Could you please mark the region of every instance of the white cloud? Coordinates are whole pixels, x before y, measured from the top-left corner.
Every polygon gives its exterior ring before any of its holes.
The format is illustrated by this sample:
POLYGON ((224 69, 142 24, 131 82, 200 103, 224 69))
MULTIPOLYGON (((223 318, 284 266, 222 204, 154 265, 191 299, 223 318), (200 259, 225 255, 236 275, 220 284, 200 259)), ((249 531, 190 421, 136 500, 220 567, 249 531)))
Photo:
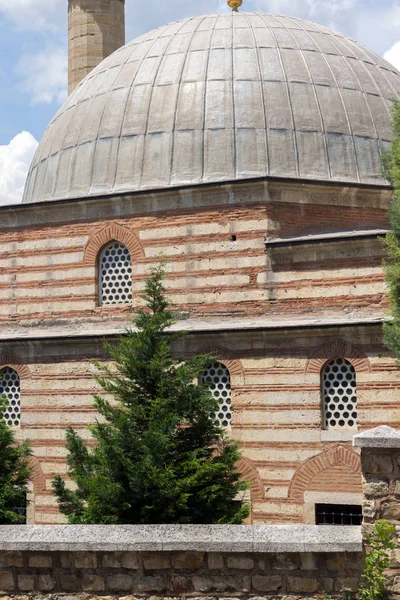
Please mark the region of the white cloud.
POLYGON ((60 104, 66 99, 67 94, 68 59, 66 50, 62 45, 61 47, 54 44, 47 44, 46 47, 35 55, 23 55, 17 66, 16 70, 21 80, 18 88, 22 91, 30 95, 32 104, 45 103, 49 104, 55 101, 60 104))
POLYGON ((399 41, 395 43, 394 43, 390 49, 384 54, 384 58, 400 71, 400 41, 399 41))
POLYGON ((23 131, 12 139, 8 145, 0 146, 0 205, 19 203, 22 199, 23 191, 28 170, 38 143, 34 137, 28 132, 23 131))
POLYGON ((66 20, 65 0, 0 0, 0 11, 16 25, 19 29, 26 30, 58 30, 66 20))

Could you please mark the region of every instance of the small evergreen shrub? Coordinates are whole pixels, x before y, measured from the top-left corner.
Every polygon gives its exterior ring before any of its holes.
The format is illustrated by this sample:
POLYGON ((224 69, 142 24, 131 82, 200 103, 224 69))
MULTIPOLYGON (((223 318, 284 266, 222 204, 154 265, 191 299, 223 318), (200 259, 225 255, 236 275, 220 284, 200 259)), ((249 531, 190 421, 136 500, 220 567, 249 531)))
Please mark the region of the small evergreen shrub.
POLYGON ((56 477, 52 485, 61 510, 70 523, 104 524, 109 523, 129 524, 186 523, 210 523, 241 524, 250 512, 240 493, 249 487, 240 478, 237 466, 240 455, 238 447, 217 424, 214 417, 219 405, 205 385, 199 384, 199 378, 214 357, 199 355, 186 360, 172 355, 171 344, 178 336, 165 331, 175 322, 163 289, 164 270, 161 266, 153 271, 146 284, 144 298, 148 309, 138 311, 134 320, 135 328, 122 337, 116 346, 106 346, 113 363, 112 367, 95 363, 101 374, 95 378, 108 397, 95 396, 94 404, 103 419, 89 428, 96 445, 89 449, 84 440, 70 427, 67 432, 67 439, 69 476, 77 486, 72 491, 61 477, 56 477))
POLYGON ((9 524, 19 524, 25 522, 25 517, 19 513, 17 509, 26 505, 27 488, 31 472, 31 468, 29 458, 32 454, 30 446, 27 441, 21 444, 17 443, 13 429, 8 426, 4 419, 4 414, 8 405, 8 399, 5 397, 0 397, 0 525, 9 524))

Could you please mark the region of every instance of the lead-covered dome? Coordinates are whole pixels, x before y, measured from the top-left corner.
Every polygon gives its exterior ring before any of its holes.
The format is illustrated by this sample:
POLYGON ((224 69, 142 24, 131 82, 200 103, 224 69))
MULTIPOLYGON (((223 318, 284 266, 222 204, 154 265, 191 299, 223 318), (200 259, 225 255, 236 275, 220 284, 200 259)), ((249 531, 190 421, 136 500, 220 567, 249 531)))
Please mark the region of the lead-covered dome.
POLYGON ((388 63, 361 45, 324 27, 299 19, 261 13, 242 12, 189 18, 157 29, 127 44, 105 60, 89 74, 61 108, 46 130, 32 163, 23 202, 34 202, 270 176, 311 180, 381 184, 380 153, 390 138, 390 102, 400 98, 400 74, 388 63))

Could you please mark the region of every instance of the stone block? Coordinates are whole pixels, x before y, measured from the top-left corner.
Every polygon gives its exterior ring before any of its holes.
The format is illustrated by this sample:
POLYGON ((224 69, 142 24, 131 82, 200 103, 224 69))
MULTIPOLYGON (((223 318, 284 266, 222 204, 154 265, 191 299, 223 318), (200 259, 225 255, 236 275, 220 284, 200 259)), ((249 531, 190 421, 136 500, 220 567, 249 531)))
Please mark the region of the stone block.
POLYGON ((224 559, 222 555, 217 553, 208 553, 207 557, 208 567, 211 570, 219 570, 223 568, 224 566, 224 559))
POLYGON ((110 591, 119 592, 123 592, 132 591, 133 587, 133 578, 129 575, 122 573, 117 574, 108 576, 107 581, 110 591))
POLYGON ((171 561, 169 556, 165 554, 151 553, 144 553, 143 558, 143 565, 145 570, 154 570, 167 569, 171 567, 171 561))
POLYGON ((14 551, 16 552, 0 552, 0 567, 24 567, 24 560, 22 552, 14 551))
POLYGON ((82 585, 84 592, 101 592, 105 590, 104 578, 98 575, 94 574, 85 573, 83 576, 82 585))
POLYGON ((165 588, 165 584, 163 578, 158 575, 156 576, 144 576, 140 577, 138 583, 137 587, 139 592, 162 592, 165 588))
POLYGON ((251 590, 251 575, 248 574, 243 576, 242 588, 242 592, 247 593, 249 593, 251 590))
POLYGON ((359 589, 359 579, 357 578, 338 578, 335 582, 335 588, 334 588, 336 592, 357 592, 359 589))
POLYGON ((300 555, 300 566, 301 570, 310 571, 314 570, 318 570, 318 566, 317 555, 312 553, 305 553, 300 555))
POLYGON ((176 569, 198 569, 202 564, 204 560, 205 552, 191 552, 183 552, 176 554, 173 558, 173 567, 176 569))
POLYGON ((21 573, 23 574, 18 574, 17 579, 17 586, 19 591, 25 592, 29 592, 34 590, 35 588, 35 580, 33 575, 27 574, 25 574, 21 573))
POLYGON ((38 584, 37 586, 39 591, 45 592, 49 592, 53 590, 56 586, 56 581, 54 577, 54 576, 49 573, 44 573, 46 574, 40 574, 38 577, 38 584))
POLYGON ((97 568, 97 557, 95 553, 89 552, 85 552, 81 551, 83 552, 78 552, 74 553, 74 567, 79 568, 86 569, 97 568))
POLYGON ((400 551, 399 549, 395 549, 390 551, 390 567, 393 568, 399 568, 400 566, 400 551))
POLYGON ((363 501, 362 512, 364 517, 370 518, 374 518, 376 513, 376 506, 374 501, 373 500, 363 501))
POLYGON ((132 552, 126 552, 122 554, 122 560, 121 558, 122 566, 123 568, 135 570, 139 569, 139 561, 138 556, 136 553, 132 552))
POLYGON ((61 552, 60 555, 60 563, 62 568, 67 569, 73 566, 74 562, 74 558, 72 553, 65 552, 61 552))
POLYGON ((266 568, 266 562, 264 558, 262 558, 258 560, 258 569, 261 570, 265 570, 266 568))
POLYGON ((183 594, 191 591, 192 586, 190 580, 186 577, 179 575, 173 575, 170 580, 170 590, 176 593, 183 594))
POLYGON ((363 491, 365 496, 369 496, 374 498, 378 498, 383 497, 388 495, 389 489, 388 482, 375 480, 371 480, 363 483, 363 491))
POLYGON ((256 575, 252 577, 252 587, 257 591, 263 592, 278 591, 282 586, 283 580, 281 576, 276 575, 268 576, 260 575, 256 575))
POLYGON ((394 494, 396 495, 400 495, 400 481, 398 480, 396 480, 394 487, 394 494))
POLYGON ((374 452, 363 452, 361 458, 362 464, 362 468, 364 473, 377 474, 387 474, 393 472, 393 465, 391 457, 389 453, 372 451, 374 452))
POLYGON ((279 570, 297 570, 300 565, 299 558, 296 554, 279 553, 274 557, 273 561, 273 565, 274 569, 279 570))
POLYGON ((391 502, 391 503, 384 504, 381 508, 381 518, 384 519, 391 521, 400 521, 400 503, 395 502, 391 502))
POLYGON ((12 572, 6 571, 0 571, 0 591, 10 591, 14 590, 14 580, 12 572))
POLYGON ((325 593, 329 593, 333 591, 334 581, 332 578, 323 578, 321 581, 320 586, 320 590, 318 590, 325 593))
POLYGON ((52 558, 50 555, 40 554, 34 554, 29 557, 29 567, 38 568, 51 568, 53 563, 52 562, 52 558))
POLYGON ((225 591, 229 590, 236 591, 240 591, 242 587, 242 580, 238 578, 220 575, 210 576, 205 575, 201 576, 194 576, 192 579, 192 583, 193 587, 196 592, 221 591, 225 591))
POLYGON ((102 560, 102 566, 105 568, 119 568, 119 570, 122 566, 122 554, 117 552, 112 552, 114 553, 107 553, 103 555, 102 560))
POLYGON ((349 560, 347 555, 339 554, 327 554, 325 561, 325 565, 328 571, 343 571, 349 567, 349 560))
POLYGON ((227 567, 231 569, 245 570, 254 569, 254 561, 252 557, 241 555, 236 555, 227 557, 227 567))
POLYGON ((400 593, 400 577, 395 577, 393 582, 391 586, 390 587, 391 592, 396 593, 400 593))
POLYGON ((293 577, 289 576, 287 582, 287 592, 304 593, 313 593, 317 591, 319 586, 318 582, 316 578, 311 578, 293 577))
POLYGON ((70 592, 75 592, 80 590, 80 582, 77 574, 69 573, 64 573, 60 575, 60 584, 63 591, 70 592))

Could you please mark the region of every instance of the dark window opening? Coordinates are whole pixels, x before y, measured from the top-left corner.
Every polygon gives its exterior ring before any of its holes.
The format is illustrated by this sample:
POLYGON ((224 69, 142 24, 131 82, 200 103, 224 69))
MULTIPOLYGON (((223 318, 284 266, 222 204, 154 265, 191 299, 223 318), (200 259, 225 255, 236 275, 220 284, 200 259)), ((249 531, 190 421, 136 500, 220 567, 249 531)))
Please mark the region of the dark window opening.
POLYGON ((234 242, 237 240, 237 236, 236 235, 232 235, 231 237, 231 241, 234 242))
POLYGON ((19 515, 20 519, 19 523, 14 523, 17 524, 26 524, 27 522, 27 497, 25 493, 25 497, 22 500, 21 505, 13 507, 13 511, 19 515))
POLYGON ((362 507, 358 505, 320 504, 316 504, 316 525, 350 525, 359 526, 362 522, 362 507))

